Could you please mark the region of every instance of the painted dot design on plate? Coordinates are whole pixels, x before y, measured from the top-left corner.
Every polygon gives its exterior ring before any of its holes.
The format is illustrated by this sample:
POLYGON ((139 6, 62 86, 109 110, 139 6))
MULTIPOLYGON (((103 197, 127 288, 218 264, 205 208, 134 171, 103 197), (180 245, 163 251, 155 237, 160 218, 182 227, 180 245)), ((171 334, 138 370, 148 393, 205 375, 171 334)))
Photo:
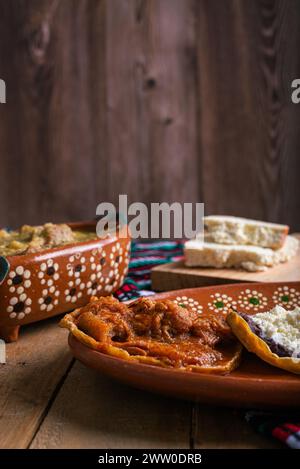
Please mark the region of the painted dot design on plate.
POLYGON ((25 289, 30 288, 31 284, 31 274, 30 270, 27 269, 22 266, 17 266, 15 269, 10 271, 8 277, 7 284, 9 287, 9 292, 11 293, 15 293, 19 295, 23 293, 24 293, 25 289))
MULTIPOLYGON (((91 296, 101 293, 103 291, 110 293, 116 289, 118 285, 123 283, 129 262, 128 250, 130 249, 130 243, 123 248, 119 241, 111 247, 111 252, 107 254, 105 250, 101 247, 93 250, 91 254, 83 253, 77 253, 69 257, 69 262, 67 265, 69 280, 64 292, 66 302, 74 303, 83 296, 83 292, 86 288, 86 293, 91 296), (82 280, 82 275, 87 269, 87 260, 92 272, 88 282, 84 283, 82 280), (124 265, 123 272, 120 271, 120 265, 124 265)), ((18 266, 9 273, 7 283, 10 292, 12 296, 6 309, 11 319, 22 319, 32 311, 32 300, 28 296, 26 289, 30 288, 32 284, 32 278, 31 271, 22 266, 18 266)), ((60 295, 57 284, 61 274, 59 263, 50 258, 41 263, 36 275, 43 288, 37 300, 37 306, 40 311, 51 311, 54 307, 58 305, 58 299, 60 295)))
POLYGON ((79 252, 69 257, 69 262, 67 265, 68 275, 70 278, 67 284, 67 288, 64 290, 65 298, 66 302, 70 303, 74 303, 83 296, 83 291, 86 287, 85 283, 82 279, 82 275, 86 272, 86 258, 87 254, 79 252))
POLYGON ((77 279, 73 280, 69 280, 68 285, 64 292, 66 302, 70 303, 74 303, 79 299, 81 298, 83 294, 83 290, 85 289, 85 285, 80 279, 77 279))
POLYGON ((9 292, 14 295, 9 299, 9 303, 6 309, 7 313, 9 313, 9 317, 12 319, 23 319, 27 315, 31 313, 32 300, 28 297, 28 293, 27 289, 31 287, 31 271, 22 266, 17 266, 15 269, 10 271, 8 277, 7 284, 9 288, 9 292))
POLYGON ((120 285, 122 285, 124 281, 126 275, 128 271, 129 261, 130 263, 130 258, 131 242, 128 242, 126 246, 123 248, 121 248, 120 252, 122 256, 122 258, 120 261, 120 263, 122 259, 123 263, 123 269, 120 275, 119 281, 120 285))
MULTIPOLYGON (((106 264, 106 252, 100 248, 97 249, 92 251, 92 254, 89 259, 91 269, 93 273, 90 279, 94 286, 92 289, 98 291, 100 288, 101 290, 100 285, 103 281, 103 269, 106 264), (96 284, 97 282, 97 286, 96 288, 96 284)), ((91 285, 89 281, 87 286, 88 290, 91 290, 91 285)))
POLYGON ((112 293, 124 280, 127 267, 129 261, 126 256, 127 252, 121 245, 119 241, 116 244, 112 246, 111 251, 107 253, 101 248, 93 250, 89 259, 92 272, 88 282, 86 284, 86 291, 89 296, 99 295, 101 292, 112 293), (125 265, 122 273, 119 267, 123 263, 125 265))
POLYGON ((272 296, 274 303, 279 305, 282 306, 287 309, 297 307, 295 306, 300 306, 300 292, 293 288, 286 286, 282 286, 277 288, 274 292, 272 296))
POLYGON ((90 296, 94 296, 102 290, 103 286, 102 282, 98 279, 96 273, 93 273, 90 277, 90 278, 86 285, 87 290, 87 294, 90 296))
POLYGON ((183 297, 178 296, 174 301, 176 303, 180 306, 191 309, 191 310, 196 312, 200 314, 203 312, 203 306, 199 304, 200 303, 196 300, 190 297, 182 296, 183 297))
POLYGON ((19 295, 13 296, 9 301, 9 305, 7 308, 7 312, 9 313, 9 317, 12 319, 16 318, 20 320, 24 318, 26 315, 30 314, 32 310, 31 306, 32 304, 32 300, 28 297, 26 292, 24 292, 19 295))
POLYGON ((128 242, 126 247, 124 251, 124 258, 125 268, 127 268, 129 264, 130 260, 131 246, 131 242, 128 242))
POLYGON ((67 266, 68 273, 69 277, 73 277, 77 279, 81 277, 81 276, 86 270, 86 257, 80 253, 76 253, 76 254, 69 257, 69 262, 67 266))
MULTIPOLYGON (((110 293, 118 287, 118 285, 122 283, 124 279, 124 272, 120 274, 120 265, 124 262, 124 255, 127 261, 126 252, 118 241, 115 245, 113 245, 107 261, 110 269, 106 278, 105 277, 104 285, 105 283, 104 290, 105 292, 110 293)), ((126 261, 124 266, 127 266, 126 261)))
POLYGON ((43 285, 46 287, 52 287, 57 280, 58 280, 60 276, 59 271, 59 264, 52 259, 47 259, 46 261, 41 263, 39 272, 38 273, 38 278, 40 279, 41 285, 43 285))
POLYGON ((268 298, 262 293, 255 290, 246 289, 246 290, 241 291, 239 295, 238 296, 238 302, 237 300, 238 305, 247 311, 257 311, 266 309, 266 308, 268 304, 268 298))
POLYGON ((58 303, 58 298, 60 294, 59 290, 56 289, 55 286, 51 286, 48 288, 46 288, 42 290, 42 296, 38 299, 39 309, 42 311, 51 311, 58 303))
POLYGON ((235 307, 236 305, 236 301, 230 296, 225 294, 218 293, 220 292, 210 295, 210 300, 208 303, 208 309, 216 313, 224 312, 228 312, 231 306, 235 307))

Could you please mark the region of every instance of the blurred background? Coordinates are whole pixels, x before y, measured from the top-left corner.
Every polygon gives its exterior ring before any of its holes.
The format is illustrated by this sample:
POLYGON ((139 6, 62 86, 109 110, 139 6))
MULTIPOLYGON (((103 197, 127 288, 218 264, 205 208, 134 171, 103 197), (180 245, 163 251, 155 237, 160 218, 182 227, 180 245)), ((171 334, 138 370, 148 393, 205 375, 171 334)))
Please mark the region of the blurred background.
POLYGON ((300 77, 300 2, 295 0, 10 0, 0 0, 0 77, 7 82, 7 104, 0 104, 0 224, 12 226, 49 221, 67 221, 94 217, 97 204, 102 201, 117 202, 119 194, 128 194, 129 201, 205 202, 206 213, 232 214, 291 224, 293 232, 300 229, 300 106, 291 103, 291 81, 300 77))

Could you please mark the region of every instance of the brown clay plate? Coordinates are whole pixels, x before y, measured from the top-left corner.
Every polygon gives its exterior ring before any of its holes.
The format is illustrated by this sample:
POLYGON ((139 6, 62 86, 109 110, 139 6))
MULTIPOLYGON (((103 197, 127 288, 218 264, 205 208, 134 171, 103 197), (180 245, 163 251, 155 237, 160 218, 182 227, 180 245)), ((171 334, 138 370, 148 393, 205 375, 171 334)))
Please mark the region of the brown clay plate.
MULTIPOLYGON (((110 376, 122 382, 141 389, 170 396, 219 405, 239 407, 258 407, 262 408, 283 407, 298 407, 300 403, 300 375, 292 374, 271 366, 261 360, 254 355, 244 351, 242 362, 238 369, 227 375, 217 375, 179 371, 131 362, 109 356, 93 350, 82 344, 70 334, 69 339, 69 344, 74 356, 86 365, 110 376)), ((203 310, 209 309, 217 314, 226 314, 230 305, 242 312, 254 313, 268 310, 278 303, 288 309, 293 309, 296 305, 300 305, 300 282, 291 282, 289 283, 257 283, 226 285, 173 291, 156 295, 151 298, 167 298, 182 303, 188 303, 201 314, 203 310)))

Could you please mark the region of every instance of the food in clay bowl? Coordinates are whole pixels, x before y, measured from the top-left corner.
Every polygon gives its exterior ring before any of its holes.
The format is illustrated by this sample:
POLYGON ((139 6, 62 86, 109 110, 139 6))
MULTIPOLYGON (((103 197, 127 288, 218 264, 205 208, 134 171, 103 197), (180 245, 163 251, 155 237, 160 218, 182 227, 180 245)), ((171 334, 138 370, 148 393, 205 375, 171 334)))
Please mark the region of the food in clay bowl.
POLYGON ((130 248, 130 239, 127 227, 122 227, 115 233, 108 233, 98 239, 96 232, 96 222, 84 222, 80 223, 56 224, 49 223, 36 227, 26 225, 17 231, 0 230, 0 338, 8 342, 17 340, 20 326, 31 323, 72 310, 85 305, 92 295, 109 295, 118 289, 122 284, 128 269, 130 248))
POLYGON ((299 330, 298 319, 300 300, 300 282, 279 282, 275 283, 247 283, 212 286, 166 292, 124 304, 111 297, 92 297, 90 303, 64 316, 59 325, 69 330, 69 345, 74 356, 87 366, 129 385, 145 390, 170 396, 217 405, 252 408, 297 408, 300 404, 300 365, 298 355, 290 356, 296 345, 299 330), (283 356, 273 356, 275 351, 267 350, 268 342, 267 326, 274 323, 277 345, 288 339, 287 344, 293 345, 292 350, 285 348, 283 356), (256 317, 262 323, 259 335, 250 330, 244 320, 245 316, 252 319, 256 317))

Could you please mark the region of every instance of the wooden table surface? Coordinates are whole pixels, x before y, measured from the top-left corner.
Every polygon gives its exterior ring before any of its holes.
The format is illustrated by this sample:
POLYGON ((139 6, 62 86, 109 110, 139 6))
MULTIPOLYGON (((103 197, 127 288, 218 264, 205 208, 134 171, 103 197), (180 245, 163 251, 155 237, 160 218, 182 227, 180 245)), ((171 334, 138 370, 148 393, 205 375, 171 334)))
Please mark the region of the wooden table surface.
POLYGON ((278 448, 282 446, 269 438, 257 434, 244 420, 243 411, 214 407, 177 400, 159 396, 133 389, 114 381, 87 368, 72 358, 67 345, 67 331, 57 327, 58 317, 22 328, 18 343, 7 344, 7 363, 0 365, 0 448, 278 448))

